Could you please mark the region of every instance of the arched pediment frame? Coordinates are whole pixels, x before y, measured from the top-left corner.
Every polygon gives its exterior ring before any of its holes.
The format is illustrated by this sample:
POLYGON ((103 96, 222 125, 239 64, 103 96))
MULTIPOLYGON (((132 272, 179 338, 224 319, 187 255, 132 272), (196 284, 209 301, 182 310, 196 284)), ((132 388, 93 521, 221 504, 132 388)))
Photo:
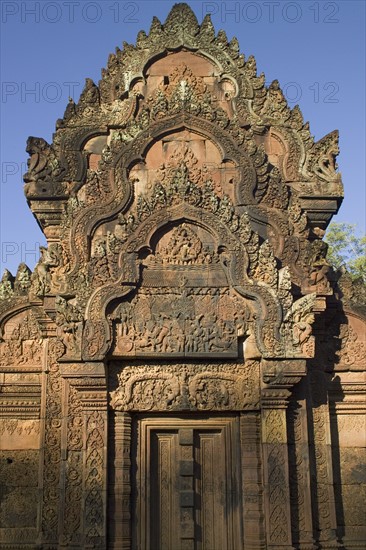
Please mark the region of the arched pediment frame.
POLYGON ((160 209, 144 220, 125 243, 119 257, 120 275, 118 279, 95 290, 88 302, 85 315, 86 321, 83 356, 85 360, 102 360, 112 343, 111 324, 107 319, 107 308, 112 301, 125 299, 129 294, 137 290, 141 282, 142 252, 153 252, 154 248, 153 242, 156 234, 174 226, 185 223, 202 228, 212 235, 215 242, 215 247, 219 254, 221 267, 226 276, 227 284, 240 296, 253 302, 256 313, 256 322, 255 333, 258 347, 264 356, 278 353, 281 346, 280 326, 282 321, 282 308, 278 299, 266 283, 251 280, 247 273, 250 262, 250 258, 245 246, 240 240, 239 235, 236 235, 215 215, 184 202, 173 207, 160 209), (100 341, 99 350, 94 343, 100 341))
POLYGON ((135 163, 144 162, 144 158, 152 143, 160 139, 165 135, 182 130, 189 130, 206 137, 214 143, 221 152, 223 161, 228 160, 233 161, 238 167, 240 171, 240 180, 237 184, 236 195, 240 204, 255 204, 254 191, 256 184, 256 171, 254 163, 249 156, 237 146, 229 134, 210 122, 185 113, 181 114, 155 122, 148 128, 142 131, 128 143, 123 143, 116 141, 111 142, 111 152, 113 152, 113 161, 108 159, 102 162, 100 166, 102 178, 110 189, 109 193, 101 204, 83 208, 76 216, 70 232, 70 256, 74 259, 71 274, 76 272, 81 264, 88 260, 89 240, 96 228, 106 220, 112 219, 120 212, 125 212, 133 199, 133 187, 128 178, 128 171, 135 163))
POLYGON ((8 302, 3 302, 2 306, 0 309, 0 340, 2 335, 4 326, 5 324, 18 314, 23 312, 27 310, 31 310, 32 306, 29 301, 27 297, 18 297, 8 302))

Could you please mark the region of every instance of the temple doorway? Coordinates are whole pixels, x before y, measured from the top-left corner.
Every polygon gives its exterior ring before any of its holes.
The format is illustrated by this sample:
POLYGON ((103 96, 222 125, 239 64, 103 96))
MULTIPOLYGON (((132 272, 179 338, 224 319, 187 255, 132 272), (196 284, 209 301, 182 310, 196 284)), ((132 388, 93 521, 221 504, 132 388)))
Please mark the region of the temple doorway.
POLYGON ((188 549, 193 550, 233 550, 242 547, 240 457, 239 421, 237 416, 201 415, 197 418, 193 416, 148 416, 136 415, 133 420, 132 431, 133 548, 148 550, 188 549))

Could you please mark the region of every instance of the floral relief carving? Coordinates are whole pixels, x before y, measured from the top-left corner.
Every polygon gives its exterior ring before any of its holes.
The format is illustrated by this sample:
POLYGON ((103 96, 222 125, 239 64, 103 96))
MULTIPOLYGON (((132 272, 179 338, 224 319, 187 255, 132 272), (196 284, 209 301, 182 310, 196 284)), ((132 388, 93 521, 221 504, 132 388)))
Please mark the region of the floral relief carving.
POLYGON ((105 440, 104 438, 105 422, 101 413, 97 411, 93 411, 88 415, 87 424, 86 457, 84 483, 84 489, 86 493, 84 514, 85 528, 85 535, 88 544, 93 544, 97 546, 103 545, 104 529, 104 519, 103 490, 104 486, 103 479, 104 455, 103 457, 105 440))
POLYGON ((40 424, 38 420, 25 420, 11 419, 7 420, 1 419, 0 422, 0 435, 7 433, 11 435, 15 434, 21 436, 22 434, 29 435, 33 434, 38 435, 40 432, 40 424))
POLYGON ((57 540, 58 532, 59 502, 59 481, 61 457, 61 432, 62 420, 61 390, 62 386, 58 361, 62 355, 64 350, 61 340, 53 339, 49 342, 48 357, 48 362, 49 370, 47 382, 46 408, 45 431, 45 444, 43 468, 43 477, 44 481, 41 523, 42 521, 42 535, 44 543, 57 540))
POLYGON ((68 545, 80 542, 81 538, 80 528, 81 526, 82 503, 83 459, 82 455, 83 437, 83 423, 82 408, 77 389, 72 385, 68 385, 68 405, 67 428, 67 460, 65 474, 65 510, 64 529, 62 533, 62 537, 63 543, 68 545))
POLYGON ((322 405, 312 409, 313 417, 315 452, 316 471, 317 477, 316 484, 318 508, 317 522, 320 530, 328 530, 332 528, 331 513, 329 498, 330 483, 328 470, 327 451, 326 421, 327 415, 327 405, 322 405))
POLYGON ((176 366, 165 364, 163 371, 157 366, 127 366, 117 375, 118 381, 118 388, 111 393, 111 406, 120 411, 139 410, 143 411, 166 410, 239 410, 245 408, 254 408, 258 406, 259 392, 259 378, 258 363, 250 361, 244 365, 232 363, 214 365, 196 364, 187 364, 176 366))

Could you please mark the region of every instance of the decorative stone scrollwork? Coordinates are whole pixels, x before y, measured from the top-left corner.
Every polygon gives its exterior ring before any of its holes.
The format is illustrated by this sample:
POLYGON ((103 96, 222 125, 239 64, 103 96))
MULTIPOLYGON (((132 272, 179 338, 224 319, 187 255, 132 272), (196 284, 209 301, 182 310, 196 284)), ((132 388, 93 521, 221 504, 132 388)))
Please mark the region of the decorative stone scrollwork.
POLYGON ((41 519, 42 525, 42 542, 51 544, 58 539, 59 490, 59 478, 61 458, 61 419, 62 415, 61 394, 61 383, 60 372, 58 361, 64 352, 63 343, 54 338, 49 344, 48 351, 48 364, 49 372, 47 382, 47 386, 45 430, 45 446, 43 468, 43 474, 44 484, 43 488, 42 515, 41 519))
POLYGON ((366 342, 361 340, 361 335, 356 332, 350 324, 342 324, 340 327, 340 332, 339 337, 341 340, 341 346, 337 353, 339 364, 344 367, 352 369, 361 369, 365 368, 366 362, 366 342))
POLYGON ((254 361, 250 361, 243 365, 238 363, 212 364, 195 364, 187 363, 183 365, 175 366, 165 363, 163 370, 158 366, 136 364, 136 366, 125 366, 121 372, 117 374, 118 380, 118 388, 111 393, 111 406, 115 409, 121 411, 212 411, 254 409, 258 406, 259 392, 259 364, 254 361))
POLYGON ((104 547, 105 529, 105 519, 103 499, 103 478, 105 434, 105 422, 102 414, 98 411, 92 411, 87 419, 86 460, 85 465, 84 488, 86 495, 84 506, 85 537, 86 543, 98 547, 104 547))

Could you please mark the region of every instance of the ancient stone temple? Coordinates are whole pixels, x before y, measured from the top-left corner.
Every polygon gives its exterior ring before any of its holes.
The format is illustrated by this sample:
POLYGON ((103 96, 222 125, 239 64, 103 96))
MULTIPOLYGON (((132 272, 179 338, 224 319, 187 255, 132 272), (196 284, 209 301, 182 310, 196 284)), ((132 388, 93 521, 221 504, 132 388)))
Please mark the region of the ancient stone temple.
POLYGON ((111 54, 98 86, 88 79, 78 104, 70 101, 49 145, 41 138, 30 137, 26 146, 30 157, 24 181, 27 201, 49 243, 33 273, 22 263, 15 277, 6 271, 0 285, 1 477, 1 548, 188 550, 272 550, 362 549, 365 541, 365 472, 362 468, 365 434, 365 287, 330 268, 322 238, 329 222, 340 206, 344 189, 334 161, 339 149, 336 130, 315 143, 298 107, 289 109, 277 81, 266 87, 264 75, 257 75, 255 60, 241 56, 236 38, 228 42, 224 31, 216 33, 208 16, 200 24, 187 4, 175 5, 163 25, 155 17, 148 35, 140 31, 137 42, 111 54))

